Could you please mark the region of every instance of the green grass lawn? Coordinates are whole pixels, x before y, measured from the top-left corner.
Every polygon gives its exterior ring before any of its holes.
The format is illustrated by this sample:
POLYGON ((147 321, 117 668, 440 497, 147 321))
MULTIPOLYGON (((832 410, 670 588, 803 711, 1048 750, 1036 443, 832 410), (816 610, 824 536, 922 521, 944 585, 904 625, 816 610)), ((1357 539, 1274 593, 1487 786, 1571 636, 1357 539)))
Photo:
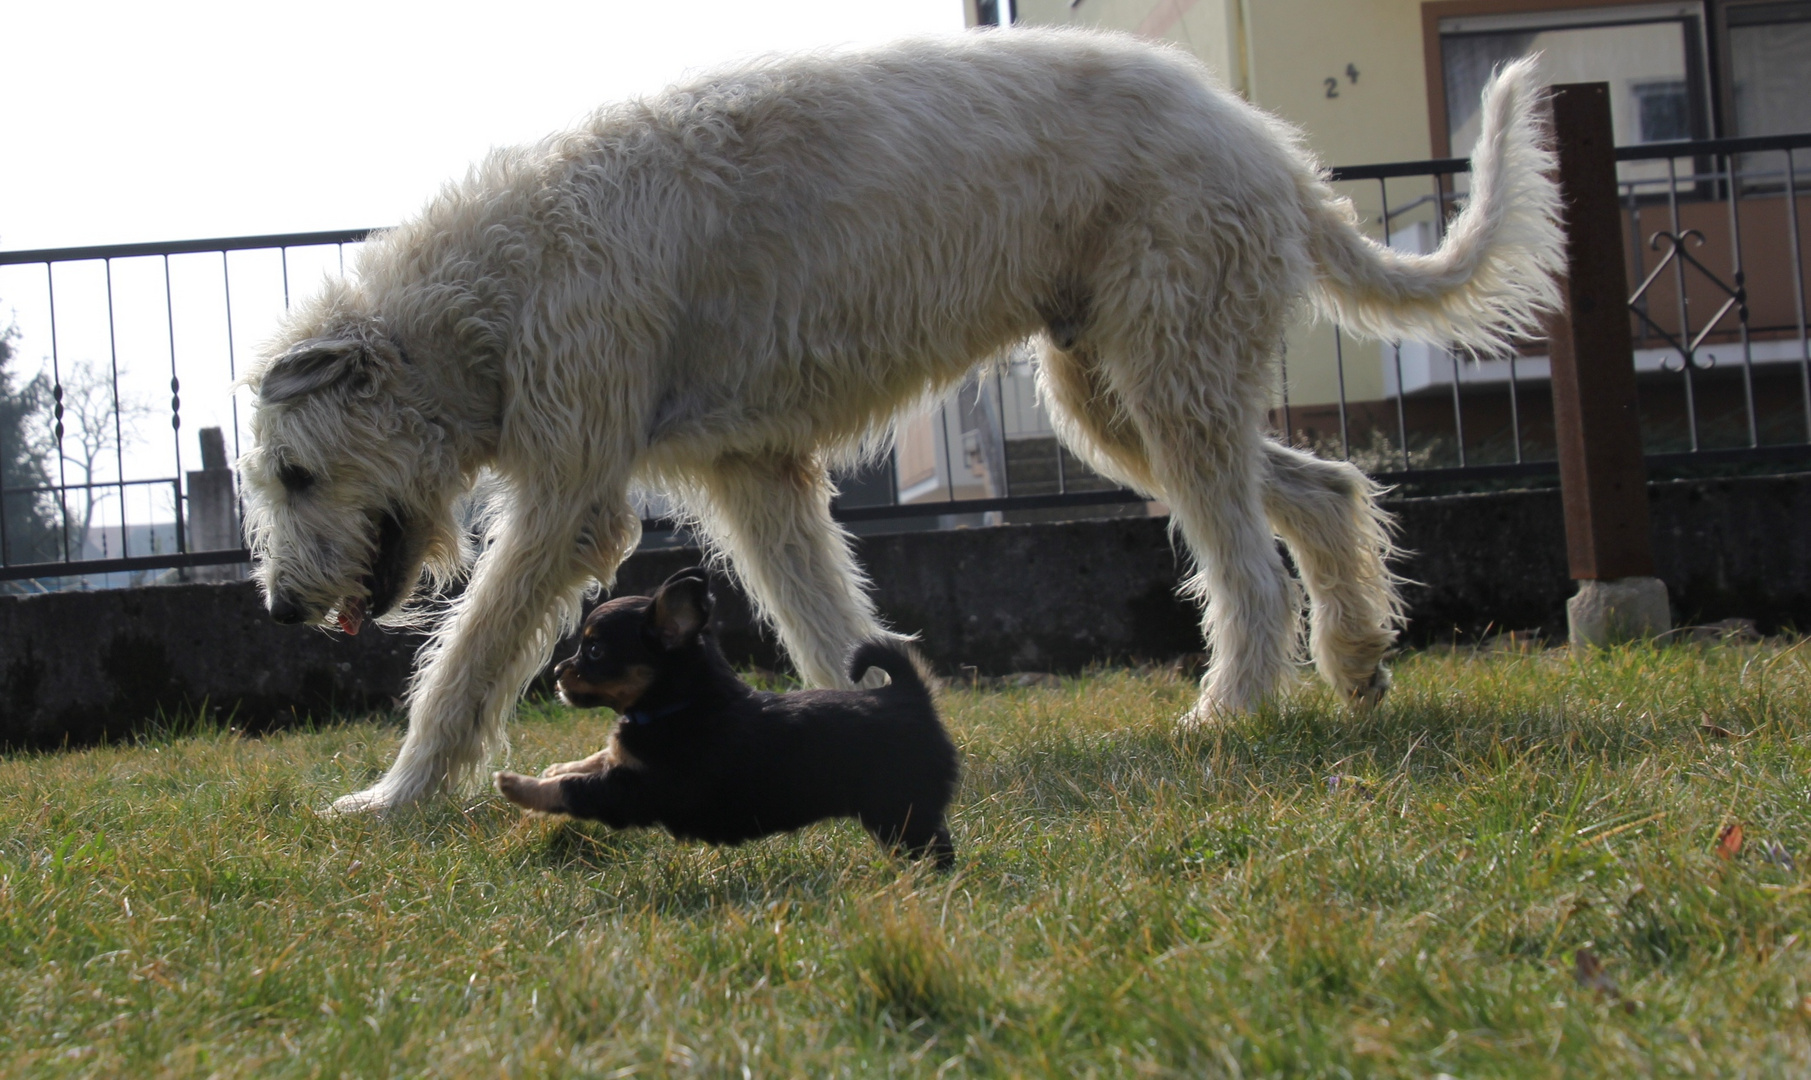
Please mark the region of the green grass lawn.
MULTIPOLYGON (((1354 717, 1311 687, 1274 709, 1218 729, 1181 735, 1174 727, 1194 688, 1173 674, 1109 672, 1047 688, 948 692, 944 707, 966 763, 953 820, 961 869, 947 878, 891 863, 852 825, 827 826, 730 850, 523 816, 487 795, 382 820, 325 818, 321 807, 371 780, 393 755, 398 726, 354 723, 256 740, 216 731, 80 752, 0 757, 0 1073, 7 1076, 786 1075, 1780 1075, 1811 1068, 1811 647, 1774 644, 1623 649, 1580 661, 1561 652, 1416 654, 1402 659, 1393 698, 1375 714, 1354 717)), ((604 717, 532 708, 517 728, 511 764, 534 770, 601 745, 604 717)))

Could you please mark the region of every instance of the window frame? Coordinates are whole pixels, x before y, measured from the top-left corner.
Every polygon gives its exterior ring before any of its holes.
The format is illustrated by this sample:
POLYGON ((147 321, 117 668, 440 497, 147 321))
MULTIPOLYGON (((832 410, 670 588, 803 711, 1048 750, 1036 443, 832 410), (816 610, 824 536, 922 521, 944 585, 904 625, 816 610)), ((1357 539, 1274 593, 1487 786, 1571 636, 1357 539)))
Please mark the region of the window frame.
POLYGON ((1780 0, 1722 0, 1710 5, 1710 26, 1715 39, 1712 54, 1716 62, 1713 83, 1716 93, 1716 112, 1720 131, 1734 135, 1739 134, 1736 114, 1733 79, 1734 71, 1734 59, 1731 51, 1730 12, 1745 9, 1767 8, 1777 4, 1780 0))
MULTIPOLYGON (((1656 0, 1431 0, 1422 4, 1423 46, 1432 158, 1452 157, 1445 86, 1445 69, 1440 26, 1443 20, 1496 16, 1534 16, 1589 9, 1654 7, 1656 0)), ((1682 0, 1697 3, 1699 10, 1695 43, 1687 27, 1686 91, 1703 103, 1702 121, 1710 129, 1693 135, 1697 138, 1714 138, 1727 128, 1724 79, 1727 65, 1719 61, 1727 34, 1721 33, 1724 5, 1710 0, 1682 0)))

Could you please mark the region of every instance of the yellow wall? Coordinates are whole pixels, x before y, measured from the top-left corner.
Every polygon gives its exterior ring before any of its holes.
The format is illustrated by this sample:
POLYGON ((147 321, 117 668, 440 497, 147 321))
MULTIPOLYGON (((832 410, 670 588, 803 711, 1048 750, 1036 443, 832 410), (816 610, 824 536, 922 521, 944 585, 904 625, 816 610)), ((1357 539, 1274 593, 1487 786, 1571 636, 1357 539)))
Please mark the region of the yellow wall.
MULTIPOLYGON (((1431 156, 1420 0, 1079 0, 1019 0, 1021 25, 1088 25, 1133 33, 1187 47, 1233 90, 1304 129, 1310 148, 1329 166, 1423 159, 1431 156), (1335 97, 1327 96, 1327 78, 1335 78, 1335 97)), ((1337 401, 1339 377, 1330 327, 1304 325, 1289 336, 1289 381, 1291 403, 1308 404, 1337 401)), ((1383 396, 1382 354, 1376 342, 1344 341, 1346 395, 1351 401, 1383 396)), ((1374 183, 1350 185, 1346 192, 1368 218, 1377 215, 1380 191, 1374 183)), ((1400 206, 1425 192, 1405 180, 1389 188, 1391 205, 1400 206)))
POLYGON ((1144 0, 1085 0, 1072 7, 1068 0, 1020 0, 1017 10, 1022 25, 1084 25, 1116 30, 1175 43, 1191 50, 1231 87, 1244 92, 1245 63, 1240 51, 1243 40, 1240 0, 1164 0, 1160 4, 1144 0))
POLYGON ((1073 6, 1066 0, 1020 0, 1018 8, 1022 25, 1088 25, 1135 33, 1187 47, 1234 90, 1305 129, 1311 146, 1330 164, 1353 164, 1429 157, 1428 118, 1420 0, 1084 0, 1073 6), (1338 97, 1327 98, 1324 79, 1336 77, 1338 97), (1356 84, 1345 73, 1349 64, 1359 70, 1356 84))
MULTIPOLYGON (((1420 0, 1248 0, 1243 4, 1249 61, 1246 89, 1248 99, 1304 129, 1310 146, 1327 165, 1343 165, 1421 159, 1431 156, 1420 0), (1335 78, 1335 97, 1328 98, 1326 78, 1335 78), (1348 64, 1357 71, 1356 83, 1347 73, 1348 64)), ((1289 337, 1290 400, 1301 405, 1338 400, 1339 376, 1331 326, 1299 326, 1289 337)), ((1382 356, 1377 343, 1346 338, 1342 344, 1346 396, 1350 400, 1378 399, 1384 394, 1382 356)), ((1376 184, 1355 184, 1346 191, 1368 219, 1381 207, 1376 184)), ((1417 195, 1406 181, 1390 191, 1391 202, 1400 205, 1417 195)))
POLYGON ((1329 164, 1356 164, 1430 157, 1425 69, 1419 0, 1248 0, 1246 7, 1251 71, 1247 92, 1251 100, 1304 128, 1314 150, 1329 164), (1327 97, 1327 78, 1336 79, 1336 97, 1327 97), (1359 73, 1355 83, 1346 72, 1349 65, 1359 73))

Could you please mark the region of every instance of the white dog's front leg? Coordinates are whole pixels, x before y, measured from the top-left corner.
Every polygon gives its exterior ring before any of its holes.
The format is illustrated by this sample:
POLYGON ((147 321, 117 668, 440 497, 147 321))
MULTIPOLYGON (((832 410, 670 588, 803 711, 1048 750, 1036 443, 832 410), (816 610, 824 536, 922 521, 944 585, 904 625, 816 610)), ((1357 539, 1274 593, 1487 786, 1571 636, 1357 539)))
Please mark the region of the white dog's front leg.
POLYGON ((846 668, 851 651, 861 641, 876 638, 907 640, 883 628, 850 548, 850 536, 833 521, 829 506, 834 490, 821 463, 810 457, 786 455, 753 456, 725 455, 696 477, 703 490, 695 506, 711 542, 730 558, 732 567, 762 616, 774 626, 799 673, 811 684, 826 687, 849 687, 846 668))
MULTIPOLYGON (((614 572, 599 565, 608 551, 617 562, 633 538, 613 535, 600 543, 585 530, 599 520, 589 515, 561 516, 551 508, 571 501, 552 495, 516 503, 534 512, 518 515, 502 527, 434 640, 424 649, 410 693, 409 729, 393 766, 375 786, 336 801, 335 812, 382 811, 442 792, 471 788, 506 741, 506 723, 524 686, 544 666, 554 644, 576 618, 579 597, 588 574, 614 572)), ((627 531, 624 514, 603 520, 615 531, 627 531)))

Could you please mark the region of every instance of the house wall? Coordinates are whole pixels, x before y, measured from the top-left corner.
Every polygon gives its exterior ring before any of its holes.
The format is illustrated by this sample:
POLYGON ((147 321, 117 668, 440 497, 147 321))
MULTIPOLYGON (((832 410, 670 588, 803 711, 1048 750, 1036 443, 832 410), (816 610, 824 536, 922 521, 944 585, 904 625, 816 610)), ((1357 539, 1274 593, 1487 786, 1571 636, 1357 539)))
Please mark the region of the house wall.
MULTIPOLYGON (((1027 26, 1084 25, 1133 33, 1187 48, 1235 92, 1302 128, 1308 145, 1325 163, 1343 165, 1429 158, 1429 128, 1420 0, 1108 0, 1020 0, 1020 23, 1027 26)), ((1332 327, 1303 321, 1288 336, 1289 392, 1292 403, 1308 405, 1338 401, 1341 385, 1332 327)), ((1343 341, 1345 395, 1350 401, 1382 397, 1384 385, 1374 343, 1343 341)), ((1376 185, 1351 185, 1347 192, 1365 216, 1374 216, 1382 205, 1376 185)), ((1393 205, 1408 201, 1411 182, 1402 182, 1391 195, 1393 205)))
MULTIPOLYGON (((1189 49, 1236 92, 1303 129, 1307 145, 1327 164, 1346 165, 1425 159, 1467 149, 1448 146, 1438 31, 1441 19, 1520 15, 1588 8, 1680 8, 1646 0, 1214 0, 1022 0, 1018 14, 1023 25, 1088 25, 1134 33, 1189 49)), ((1384 398, 1390 391, 1386 364, 1375 343, 1335 339, 1333 327, 1304 321, 1288 335, 1288 391, 1291 405, 1308 408, 1340 400, 1359 402, 1384 398)), ((1632 81, 1640 71, 1674 72, 1680 62, 1676 31, 1628 25, 1583 32, 1603 35, 1602 49, 1570 39, 1545 59, 1547 77, 1563 82, 1616 74, 1618 144, 1636 143, 1632 81)), ((1795 319, 1783 220, 1778 196, 1745 206, 1743 228, 1754 327, 1787 328, 1795 319)), ((1713 203, 1687 209, 1685 227, 1696 227, 1710 243, 1698 256, 1720 272, 1729 265, 1730 230, 1725 204, 1713 203)), ((1375 181, 1340 185, 1367 221, 1378 218, 1385 192, 1375 181)), ((1427 181, 1391 181, 1388 200, 1395 209, 1433 192, 1427 181)), ((1687 276, 1694 310, 1714 311, 1721 301, 1707 281, 1687 276)), ((1621 165, 1622 179, 1665 177, 1668 162, 1621 165)), ((1670 284, 1654 294, 1656 319, 1671 326, 1674 291, 1670 284)), ((1394 230, 1433 220, 1431 202, 1396 222, 1394 230)), ((1714 25, 1722 9, 1712 2, 1699 8, 1714 25)), ((1642 239, 1657 227, 1650 212, 1642 239)), ((1689 173, 1690 159, 1673 164, 1689 173)))
POLYGON ((1331 165, 1421 159, 1431 156, 1420 0, 1102 0, 1020 0, 1020 23, 1027 26, 1083 25, 1129 32, 1181 46, 1198 57, 1233 90, 1304 129, 1310 148, 1331 165), (1335 79, 1334 96, 1328 96, 1327 78, 1335 79), (1348 65, 1358 73, 1355 81, 1347 74, 1348 65))

